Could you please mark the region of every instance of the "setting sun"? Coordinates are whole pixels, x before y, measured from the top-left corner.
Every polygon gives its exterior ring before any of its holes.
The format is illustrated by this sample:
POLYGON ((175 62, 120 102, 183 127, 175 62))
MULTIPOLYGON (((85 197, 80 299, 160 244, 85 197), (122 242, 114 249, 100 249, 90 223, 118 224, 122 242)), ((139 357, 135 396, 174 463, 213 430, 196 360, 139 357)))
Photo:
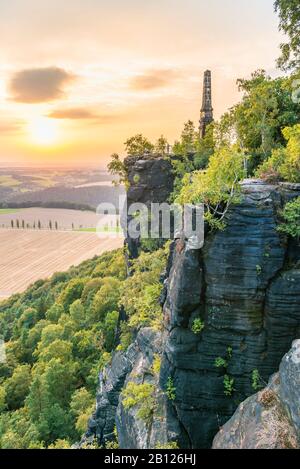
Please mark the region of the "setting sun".
POLYGON ((55 143, 58 138, 58 129, 57 124, 49 119, 45 118, 38 118, 29 123, 29 126, 28 126, 30 138, 32 142, 38 145, 51 145, 55 143))

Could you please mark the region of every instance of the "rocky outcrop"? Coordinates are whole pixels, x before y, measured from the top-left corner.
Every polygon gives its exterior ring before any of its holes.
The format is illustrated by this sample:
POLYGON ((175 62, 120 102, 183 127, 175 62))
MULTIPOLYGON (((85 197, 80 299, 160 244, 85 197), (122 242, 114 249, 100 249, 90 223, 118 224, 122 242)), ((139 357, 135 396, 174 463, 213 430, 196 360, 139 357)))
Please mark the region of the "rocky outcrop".
POLYGON ((146 421, 139 417, 140 406, 134 406, 129 409, 124 407, 122 396, 119 400, 116 417, 116 423, 120 448, 139 449, 143 449, 161 447, 174 440, 180 432, 177 419, 169 410, 167 399, 164 392, 160 389, 158 381, 159 375, 159 371, 153 369, 153 365, 155 357, 160 357, 162 353, 162 336, 160 332, 155 331, 150 328, 141 330, 137 338, 140 352, 136 358, 134 365, 124 384, 125 389, 129 382, 139 384, 147 383, 153 386, 153 395, 154 403, 151 416, 146 421))
POLYGON ((299 252, 291 247, 279 234, 276 228, 280 210, 286 202, 300 193, 300 186, 269 186, 259 181, 246 181, 243 185, 243 195, 240 203, 231 207, 227 220, 227 228, 206 238, 204 248, 200 250, 190 250, 183 246, 183 240, 176 241, 168 283, 167 296, 164 306, 165 344, 160 383, 162 389, 166 389, 168 379, 172 379, 176 392, 176 399, 172 404, 180 425, 188 439, 188 446, 195 448, 210 448, 214 436, 220 427, 231 417, 239 403, 253 393, 253 373, 258 373, 265 382, 278 368, 281 359, 290 347, 293 340, 300 336, 300 279, 299 252), (197 334, 191 330, 195 317, 204 325, 203 331, 197 334))
POLYGON ((100 379, 96 402, 96 410, 89 421, 88 430, 81 442, 81 447, 91 444, 96 440, 102 446, 115 439, 115 428, 117 429, 118 439, 121 448, 154 448, 165 444, 171 441, 180 433, 177 420, 168 410, 167 400, 164 393, 159 388, 158 379, 159 375, 153 368, 154 357, 160 357, 162 353, 162 334, 150 328, 145 328, 140 330, 133 344, 125 351, 117 351, 114 355, 111 363, 103 371, 100 375, 100 379), (155 405, 150 420, 146 421, 138 417, 139 406, 135 406, 126 410, 123 405, 122 392, 129 382, 140 384, 148 383, 154 386, 155 405))
POLYGON ((116 410, 119 402, 119 397, 124 385, 126 378, 133 368, 135 361, 140 352, 137 340, 124 352, 119 350, 113 355, 112 362, 99 374, 99 385, 96 400, 96 408, 95 412, 89 420, 87 432, 81 442, 82 445, 92 443, 96 439, 100 445, 104 445, 108 441, 114 440, 114 435, 116 410))
MULTIPOLYGON (((170 195, 173 190, 174 176, 172 170, 172 166, 169 160, 165 158, 153 155, 146 155, 143 157, 137 157, 129 156, 123 161, 126 169, 129 186, 127 193, 127 208, 134 204, 143 203, 150 209, 151 203, 163 203, 168 201, 170 195)), ((129 258, 136 258, 139 252, 140 240, 131 238, 127 235, 126 244, 129 254, 129 258)), ((123 213, 123 218, 128 224, 132 220, 133 216, 128 216, 127 213, 123 213)))
MULTIPOLYGON (((177 239, 172 243, 164 288, 162 295, 164 330, 158 337, 148 330, 140 331, 134 344, 125 352, 117 352, 110 367, 101 375, 96 412, 89 425, 89 435, 96 435, 102 445, 110 437, 116 421, 121 448, 149 448, 176 441, 181 448, 209 448, 218 431, 233 415, 240 403, 255 392, 254 375, 265 383, 277 371, 282 358, 291 346, 293 340, 300 337, 300 245, 279 234, 277 228, 281 210, 286 202, 300 195, 300 185, 286 185, 272 186, 253 180, 243 182, 240 203, 232 206, 227 215, 227 226, 225 230, 209 234, 202 249, 191 249, 185 239, 177 239), (146 424, 139 419, 135 408, 124 408, 120 392, 129 381, 154 383, 156 389, 155 394, 156 404, 151 423, 146 424), (160 377, 154 376, 151 368, 154 354, 162 354, 160 377), (172 389, 171 399, 168 391, 170 385, 172 389)), ((150 167, 152 174, 159 161, 141 161, 142 179, 134 179, 144 185, 129 192, 129 199, 135 201, 156 196, 147 187, 146 167, 150 167)), ((283 421, 280 439, 294 417, 283 421)), ((133 178, 140 165, 138 160, 133 162, 131 173, 133 178)), ((295 434, 291 431, 288 441, 292 447, 295 443, 295 434)), ((274 411, 282 415, 282 408, 274 402, 274 411)), ((251 398, 253 410, 256 404, 255 398, 251 398)), ((295 415, 295 409, 290 408, 290 416, 295 415)), ((269 386, 278 386, 275 379, 269 386)), ((286 393, 293 392, 287 387, 286 393)))
POLYGON ((125 168, 126 168, 129 187, 127 192, 128 204, 141 202, 149 205, 156 202, 161 203, 167 201, 169 196, 173 189, 173 182, 174 178, 172 174, 172 167, 170 162, 168 159, 157 156, 145 155, 145 157, 135 157, 129 156, 124 161, 125 168))
POLYGON ((232 418, 224 425, 214 439, 213 449, 291 449, 300 448, 300 339, 293 343, 292 349, 284 357, 281 363, 279 373, 273 375, 268 384, 263 390, 249 398, 239 406, 232 418))

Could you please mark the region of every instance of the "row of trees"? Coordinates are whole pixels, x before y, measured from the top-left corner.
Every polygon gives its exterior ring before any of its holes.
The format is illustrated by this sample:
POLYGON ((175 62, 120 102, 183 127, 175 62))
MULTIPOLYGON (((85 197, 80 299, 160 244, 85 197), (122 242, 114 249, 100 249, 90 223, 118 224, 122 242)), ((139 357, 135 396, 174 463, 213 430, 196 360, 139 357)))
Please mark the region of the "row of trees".
MULTIPOLYGON (((18 228, 26 229, 24 228, 31 229, 29 228, 36 229, 42 229, 43 227, 41 222, 39 219, 36 223, 35 220, 32 225, 31 225, 23 220, 15 219, 17 220, 11 219, 11 229, 15 228, 20 229, 18 228)), ((51 230, 53 229, 58 230, 59 226, 58 227, 58 223, 56 220, 54 223, 50 220, 47 226, 47 228, 51 230)))
MULTIPOLYGON (((10 225, 13 230, 14 228, 19 229, 35 229, 42 230, 40 229, 56 230, 61 229, 57 221, 53 222, 52 220, 49 220, 48 224, 44 227, 39 219, 37 222, 35 221, 31 224, 27 222, 25 222, 25 220, 14 219, 16 220, 12 219, 11 218, 10 225)), ((73 230, 77 229, 74 223, 72 223, 71 226, 72 230, 73 230)), ((84 229, 83 225, 78 225, 78 229, 84 229)), ((119 221, 117 218, 117 227, 119 227, 119 221)), ((107 226, 107 231, 109 228, 108 223, 107 226)), ((62 229, 67 229, 64 227, 62 227, 62 229)), ((91 229, 90 227, 87 228, 91 229)))

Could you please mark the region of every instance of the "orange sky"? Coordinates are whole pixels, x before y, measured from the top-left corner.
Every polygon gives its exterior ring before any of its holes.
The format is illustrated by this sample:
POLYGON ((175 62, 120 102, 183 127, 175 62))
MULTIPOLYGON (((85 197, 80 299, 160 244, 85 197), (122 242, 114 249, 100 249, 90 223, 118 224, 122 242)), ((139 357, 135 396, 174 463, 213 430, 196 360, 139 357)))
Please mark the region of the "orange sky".
POLYGON ((239 99, 235 83, 237 78, 248 76, 257 68, 264 68, 272 75, 276 74, 275 63, 281 38, 277 30, 278 21, 273 10, 273 0, 130 0, 0 0, 0 164, 86 165, 93 164, 104 166, 112 152, 122 152, 124 142, 127 137, 140 132, 154 140, 164 133, 171 144, 181 131, 183 122, 190 118, 197 122, 201 99, 202 76, 205 69, 210 68, 213 74, 213 98, 216 118, 239 99))

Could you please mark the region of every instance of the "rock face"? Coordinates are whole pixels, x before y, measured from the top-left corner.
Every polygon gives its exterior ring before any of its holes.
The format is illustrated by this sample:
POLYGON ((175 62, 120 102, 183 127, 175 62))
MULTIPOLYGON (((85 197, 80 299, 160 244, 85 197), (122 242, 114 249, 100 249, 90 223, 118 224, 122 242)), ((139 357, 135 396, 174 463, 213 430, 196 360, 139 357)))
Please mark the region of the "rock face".
POLYGON ((107 441, 114 440, 114 434, 116 410, 119 402, 119 397, 124 385, 127 376, 131 371, 136 359, 140 352, 137 340, 124 352, 119 351, 114 354, 111 364, 105 368, 99 377, 99 386, 96 399, 96 411, 90 419, 87 432, 83 438, 82 444, 93 442, 95 438, 101 446, 107 441))
MULTIPOLYGON (((133 204, 143 203, 150 209, 151 203, 162 203, 167 202, 170 195, 173 190, 174 177, 172 171, 172 167, 170 161, 162 157, 146 155, 145 157, 127 157, 124 161, 125 166, 129 183, 129 188, 127 192, 127 206, 129 207, 133 204)), ((139 239, 133 239, 127 236, 126 243, 130 258, 137 258, 139 249, 139 239)), ((126 213, 122 215, 127 218, 128 223, 132 220, 132 216, 127 217, 126 213)))
POLYGON ((115 439, 114 430, 117 429, 120 448, 153 448, 175 440, 180 432, 177 419, 172 414, 172 409, 169 409, 165 394, 160 390, 158 382, 159 375, 153 370, 154 358, 162 355, 162 334, 150 328, 145 328, 140 330, 133 344, 124 352, 119 351, 114 354, 111 364, 107 366, 100 375, 100 380, 96 402, 96 410, 89 421, 88 430, 81 442, 81 446, 91 443, 96 439, 101 446, 115 439), (138 384, 150 383, 154 386, 155 407, 150 423, 137 417, 139 408, 136 406, 129 409, 124 409, 122 401, 122 392, 126 387, 129 381, 138 384))
POLYGON ((281 363, 279 373, 272 376, 267 387, 241 404, 233 416, 222 428, 215 438, 213 444, 213 449, 291 449, 300 447, 300 340, 296 340, 293 344, 292 348, 284 357, 281 363))
POLYGON ((153 396, 156 405, 153 408, 153 414, 149 420, 145 421, 138 416, 139 406, 135 406, 129 409, 124 408, 121 396, 117 410, 116 419, 116 423, 120 448, 139 449, 155 448, 173 440, 181 432, 176 418, 169 411, 165 395, 159 387, 158 380, 159 376, 153 369, 154 357, 162 354, 162 334, 149 328, 141 330, 137 338, 140 352, 136 358, 134 365, 130 374, 128 374, 124 387, 125 389, 128 382, 139 384, 150 383, 155 389, 153 396))
POLYGON ((296 340, 293 344, 291 351, 285 356, 280 366, 279 374, 280 376, 280 399, 296 430, 300 442, 300 340, 296 340))
MULTIPOLYGON (((116 421, 121 448, 153 448, 158 445, 176 441, 181 448, 209 448, 220 427, 232 417, 239 404, 255 392, 253 385, 255 375, 265 382, 277 371, 282 357, 288 352, 294 339, 300 337, 300 245, 278 234, 277 227, 280 211, 286 202, 300 195, 300 185, 270 186, 254 180, 243 182, 241 202, 231 207, 227 216, 226 230, 208 234, 203 249, 190 249, 185 239, 174 240, 171 247, 164 290, 162 294, 164 330, 159 336, 149 329, 140 331, 134 344, 125 352, 116 352, 111 365, 100 378, 100 386, 97 398, 97 410, 90 423, 88 437, 96 436, 101 444, 110 438, 116 421), (156 387, 155 398, 157 403, 151 424, 146 425, 137 417, 137 409, 124 409, 120 393, 128 381, 153 383, 156 387), (162 354, 160 377, 154 376, 151 366, 155 354, 162 354), (173 390, 173 397, 167 398, 170 385, 173 390)), ((137 186, 130 189, 128 196, 130 201, 151 201, 151 196, 160 202, 170 193, 171 177, 161 172, 161 161, 131 160, 128 171, 131 179, 138 173, 141 177, 135 179, 137 186), (147 171, 151 172, 151 181, 169 184, 158 200, 156 192, 148 181, 147 171)), ((273 408, 267 407, 262 411, 285 416, 275 444, 295 445, 295 433, 284 433, 299 417, 299 404, 292 405, 291 394, 299 389, 299 374, 289 371, 287 363, 279 373, 289 373, 289 380, 282 384, 280 405, 273 401, 273 408)), ((245 422, 257 406, 256 397, 252 397, 243 417, 245 422)), ((276 393, 279 386, 275 378, 270 384, 270 391, 276 393)), ((137 255, 137 244, 133 243, 129 248, 131 256, 137 255)), ((294 360, 290 359, 291 367, 295 370, 294 360)))
POLYGON ((172 404, 180 425, 188 439, 188 447, 199 448, 210 447, 214 436, 220 427, 231 417, 239 403, 253 393, 253 373, 259 373, 265 383, 278 368, 280 361, 300 332, 300 277, 299 252, 280 237, 276 229, 279 211, 286 202, 300 193, 300 186, 269 186, 257 181, 246 181, 243 185, 243 196, 239 205, 233 205, 229 211, 226 230, 207 236, 202 250, 190 250, 182 247, 183 240, 176 241, 168 283, 166 300, 164 306, 165 334, 164 354, 160 382, 161 388, 166 389, 168 379, 172 379, 176 392, 176 399, 172 404), (191 330, 195 317, 204 325, 203 331, 195 335, 191 330))

